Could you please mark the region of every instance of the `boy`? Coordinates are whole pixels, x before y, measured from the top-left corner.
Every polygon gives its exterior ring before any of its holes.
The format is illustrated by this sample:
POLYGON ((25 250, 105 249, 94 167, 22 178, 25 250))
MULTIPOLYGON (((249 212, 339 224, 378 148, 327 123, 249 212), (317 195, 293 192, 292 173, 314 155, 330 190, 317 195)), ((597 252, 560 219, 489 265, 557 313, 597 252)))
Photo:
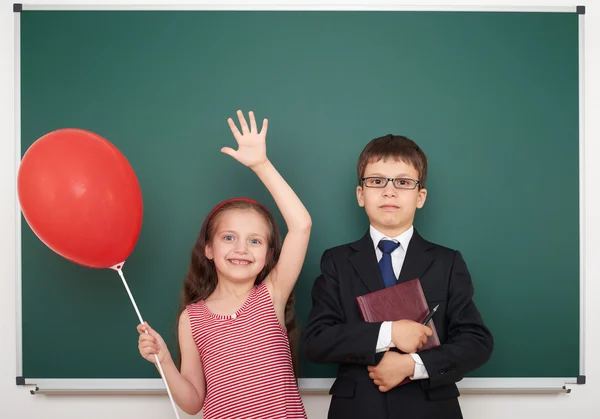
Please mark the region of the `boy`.
POLYGON ((422 151, 410 138, 389 135, 372 140, 362 151, 357 163, 358 185, 356 192, 359 205, 364 207, 370 222, 369 230, 360 240, 326 250, 321 259, 321 274, 315 281, 312 292, 313 305, 305 332, 305 351, 310 362, 339 364, 338 376, 329 392, 332 396, 328 418, 333 419, 371 418, 460 419, 462 415, 458 401, 459 392, 456 383, 466 374, 487 362, 493 349, 493 339, 472 299, 474 290, 466 264, 459 252, 428 242, 419 235, 413 226, 415 212, 425 204, 426 196, 427 159, 422 151), (433 318, 442 346, 416 354, 432 333, 430 328, 409 320, 369 323, 362 321, 355 297, 419 277, 430 308, 440 305, 433 318), (408 383, 398 386, 407 376, 412 380, 408 383))

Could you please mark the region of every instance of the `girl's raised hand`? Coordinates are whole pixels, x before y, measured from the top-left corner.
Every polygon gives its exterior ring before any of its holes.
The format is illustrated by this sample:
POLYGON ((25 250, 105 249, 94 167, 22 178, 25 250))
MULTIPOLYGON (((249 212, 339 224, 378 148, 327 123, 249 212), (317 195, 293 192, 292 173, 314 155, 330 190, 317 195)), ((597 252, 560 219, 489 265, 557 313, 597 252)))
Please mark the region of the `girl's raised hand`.
POLYGON ((241 134, 231 117, 228 120, 229 126, 238 144, 238 149, 235 150, 229 147, 223 147, 220 151, 231 156, 244 165, 251 168, 258 166, 267 161, 266 150, 266 137, 268 125, 268 121, 265 117, 260 133, 258 130, 254 114, 252 111, 249 112, 250 124, 249 128, 241 109, 237 113, 242 131, 241 134))

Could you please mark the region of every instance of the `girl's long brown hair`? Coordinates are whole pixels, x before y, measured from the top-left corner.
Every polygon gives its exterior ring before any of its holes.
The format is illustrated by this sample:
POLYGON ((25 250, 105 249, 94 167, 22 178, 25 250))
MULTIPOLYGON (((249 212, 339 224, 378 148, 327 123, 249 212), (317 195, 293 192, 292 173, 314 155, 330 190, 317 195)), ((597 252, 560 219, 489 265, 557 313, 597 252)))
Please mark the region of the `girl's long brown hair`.
MULTIPOLYGON (((263 216, 268 226, 269 235, 268 240, 268 248, 265 267, 256 277, 255 285, 260 284, 276 265, 280 255, 282 244, 282 240, 276 223, 270 212, 257 202, 247 199, 232 199, 219 204, 204 221, 199 235, 191 253, 191 261, 184 282, 180 300, 179 315, 185 310, 186 306, 208 298, 216 288, 218 278, 214 263, 208 260, 205 254, 206 245, 212 241, 219 216, 227 211, 240 210, 252 210, 263 216)), ((285 309, 285 322, 292 359, 294 374, 298 379, 298 346, 299 334, 294 311, 295 299, 293 292, 288 299, 285 309)), ((181 356, 179 352, 178 363, 180 364, 181 356)), ((177 346, 179 351, 179 339, 177 339, 177 346)))

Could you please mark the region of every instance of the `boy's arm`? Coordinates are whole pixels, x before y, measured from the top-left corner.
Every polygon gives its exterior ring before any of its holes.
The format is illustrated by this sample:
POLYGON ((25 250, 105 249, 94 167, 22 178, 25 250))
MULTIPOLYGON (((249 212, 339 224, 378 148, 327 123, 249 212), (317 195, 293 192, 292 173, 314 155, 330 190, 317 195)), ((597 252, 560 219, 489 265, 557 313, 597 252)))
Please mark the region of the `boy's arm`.
POLYGON ((326 250, 323 255, 321 261, 321 274, 315 281, 312 291, 312 301, 313 307, 310 313, 304 339, 306 356, 311 362, 320 363, 349 363, 369 365, 375 365, 382 357, 383 353, 376 354, 376 348, 381 322, 370 323, 361 321, 348 324, 344 315, 339 292, 339 280, 332 257, 331 250, 326 250))
POLYGON ((448 327, 448 340, 439 347, 424 351, 419 353, 430 379, 423 380, 422 385, 426 389, 460 381, 467 373, 481 366, 488 361, 492 353, 494 343, 492 335, 485 325, 479 312, 472 299, 474 290, 469 272, 460 252, 456 251, 450 275, 447 312, 449 320, 448 327))

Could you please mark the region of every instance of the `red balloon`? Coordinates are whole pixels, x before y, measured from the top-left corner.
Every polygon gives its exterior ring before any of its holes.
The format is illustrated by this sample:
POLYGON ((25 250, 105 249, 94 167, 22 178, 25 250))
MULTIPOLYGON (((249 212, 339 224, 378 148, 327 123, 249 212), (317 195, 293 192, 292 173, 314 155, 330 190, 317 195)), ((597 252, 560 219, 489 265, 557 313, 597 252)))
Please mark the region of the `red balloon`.
POLYGON ((25 219, 38 238, 54 252, 71 261, 92 268, 108 268, 124 262, 129 256, 137 242, 141 228, 143 211, 142 196, 137 177, 129 162, 115 146, 101 136, 85 130, 68 128, 56 130, 45 135, 32 144, 23 157, 18 174, 18 198, 25 219))

